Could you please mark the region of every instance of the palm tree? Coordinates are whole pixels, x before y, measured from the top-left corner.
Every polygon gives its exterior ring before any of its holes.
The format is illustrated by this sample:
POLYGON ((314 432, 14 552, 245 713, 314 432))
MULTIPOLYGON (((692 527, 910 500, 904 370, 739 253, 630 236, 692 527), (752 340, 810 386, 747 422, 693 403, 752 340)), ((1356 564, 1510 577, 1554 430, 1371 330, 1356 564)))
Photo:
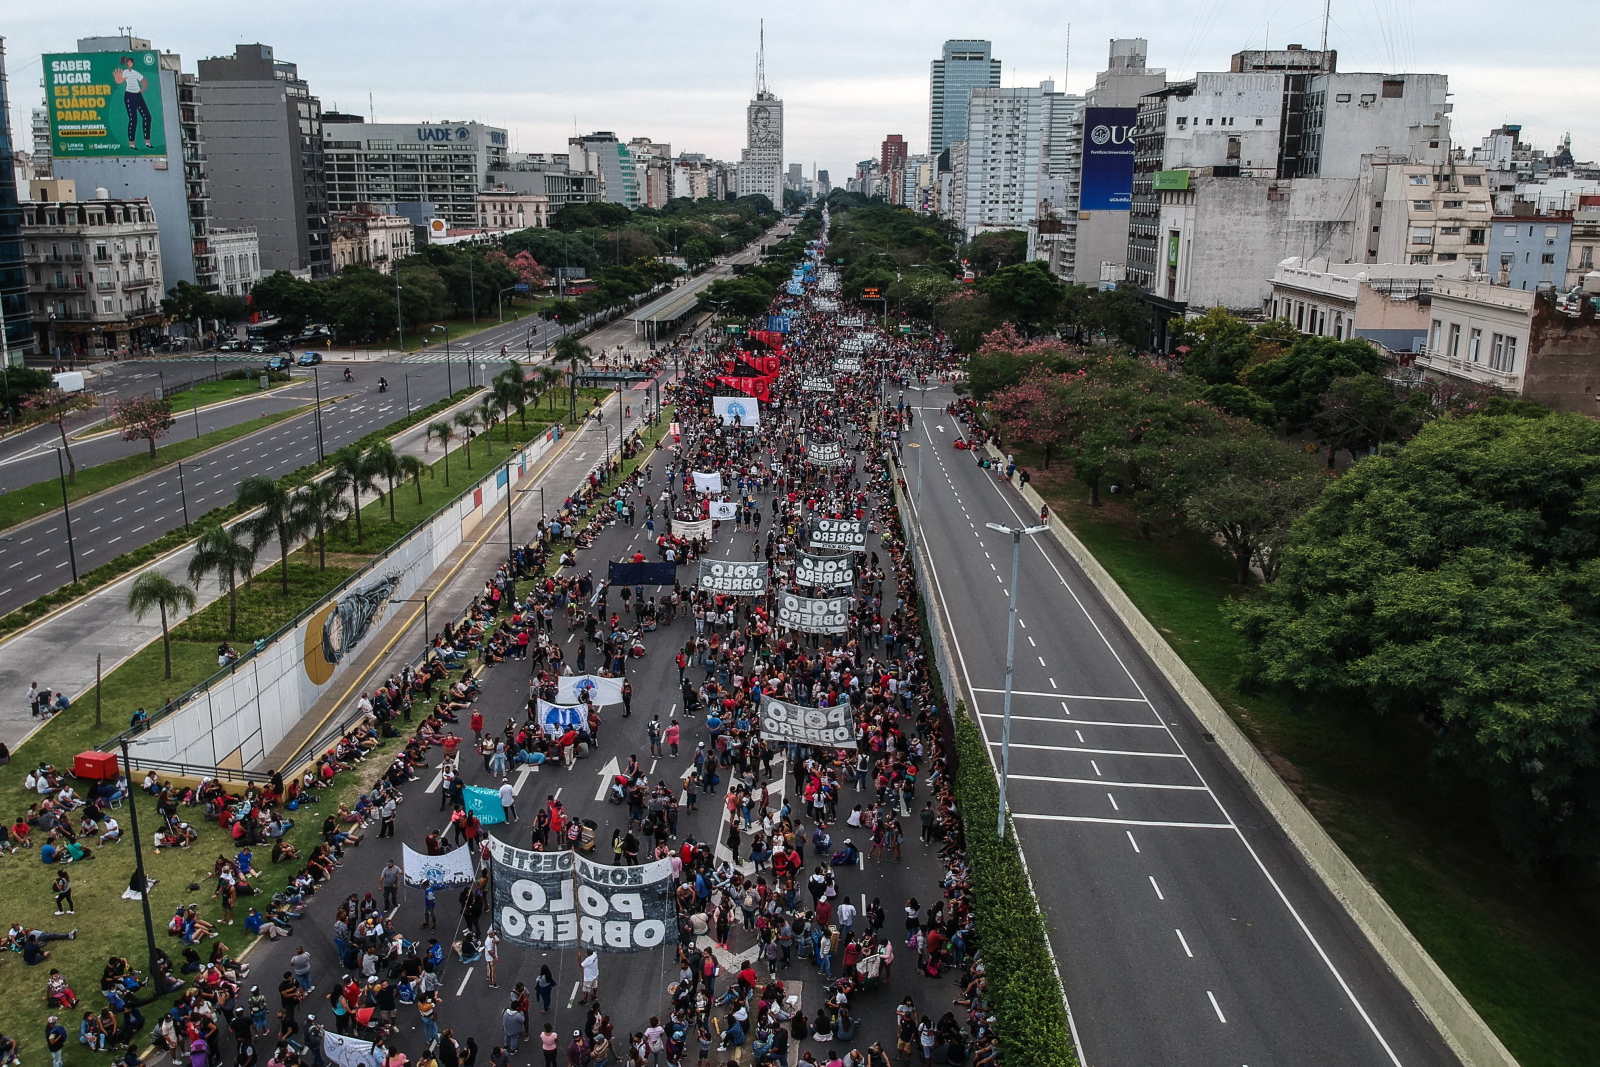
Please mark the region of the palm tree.
POLYGON ((243 525, 250 536, 252 549, 258 550, 268 540, 276 537, 280 550, 281 576, 281 593, 285 598, 289 595, 288 572, 288 558, 291 545, 305 529, 298 524, 290 492, 272 478, 258 475, 246 479, 239 485, 237 501, 241 508, 247 510, 259 509, 258 513, 247 519, 243 525))
POLYGON ((480 424, 480 416, 476 409, 468 409, 458 413, 454 417, 454 424, 463 431, 464 443, 464 449, 466 454, 467 468, 471 471, 471 449, 474 431, 480 424))
POLYGON ((334 477, 338 479, 341 491, 348 490, 352 496, 352 509, 355 518, 358 546, 363 542, 364 535, 361 514, 360 496, 362 492, 375 490, 374 472, 367 457, 355 445, 347 445, 332 454, 334 477))
POLYGON ((193 610, 196 603, 195 593, 189 586, 176 582, 153 568, 141 573, 134 581, 129 590, 128 606, 140 621, 149 609, 157 607, 160 611, 165 662, 165 678, 170 680, 172 676, 169 625, 169 611, 193 610))
POLYGON ((544 366, 539 368, 537 376, 538 392, 548 397, 550 401, 549 406, 553 412, 554 396, 554 387, 560 382, 562 374, 557 368, 550 366, 544 366))
POLYGON ((374 477, 383 477, 389 486, 387 496, 392 524, 395 520, 394 487, 397 479, 403 479, 404 474, 399 465, 399 457, 394 451, 390 442, 383 440, 369 449, 365 457, 369 468, 374 477))
POLYGON ((491 400, 486 400, 477 407, 478 418, 484 428, 484 438, 487 452, 492 456, 492 427, 500 421, 500 416, 491 400))
POLYGON ((189 581, 197 587, 207 574, 215 572, 220 586, 228 588, 230 617, 228 633, 233 636, 237 627, 237 582, 241 574, 248 580, 254 565, 257 553, 246 543, 238 539, 230 529, 221 526, 208 528, 197 541, 188 568, 189 581))
POLYGON ((495 404, 499 407, 502 421, 505 426, 505 440, 509 445, 510 439, 509 412, 515 406, 522 416, 523 427, 525 428, 525 394, 519 367, 496 377, 491 385, 495 404))
POLYGON ((448 465, 449 445, 456 435, 454 426, 448 421, 441 421, 430 424, 428 428, 428 437, 440 439, 444 454, 445 480, 446 487, 450 485, 449 469, 448 465))
POLYGON ((326 569, 325 549, 327 529, 339 522, 348 512, 349 506, 344 500, 342 484, 336 478, 312 482, 299 488, 292 498, 293 513, 297 524, 303 529, 313 533, 318 547, 320 571, 326 569))
MULTIPOLYGON (((593 365, 594 361, 592 349, 585 345, 577 337, 567 336, 558 340, 552 348, 553 361, 567 363, 570 369, 569 384, 575 391, 575 381, 581 364, 593 365)), ((575 411, 575 392, 571 392, 572 404, 575 411)))
POLYGON ((431 468, 418 457, 411 455, 398 456, 399 466, 403 476, 412 479, 416 486, 419 507, 423 502, 423 494, 420 479, 423 474, 430 472, 431 468))

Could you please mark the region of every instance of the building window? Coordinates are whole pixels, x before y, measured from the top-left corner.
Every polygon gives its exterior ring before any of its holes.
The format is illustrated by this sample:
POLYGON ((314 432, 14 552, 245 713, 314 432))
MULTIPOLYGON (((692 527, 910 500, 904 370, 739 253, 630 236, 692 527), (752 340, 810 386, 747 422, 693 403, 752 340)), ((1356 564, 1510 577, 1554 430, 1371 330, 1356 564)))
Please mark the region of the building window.
POLYGON ((1431 244, 1433 231, 1431 227, 1414 227, 1411 232, 1411 244, 1431 244))
POLYGON ((1593 246, 1583 246, 1581 249, 1579 266, 1583 269, 1591 269, 1593 265, 1593 246))
POLYGON ((1503 236, 1508 237, 1517 237, 1517 227, 1514 225, 1506 225, 1503 229, 1503 236))
POLYGON ((1456 323, 1452 323, 1449 328, 1448 337, 1448 347, 1447 354, 1449 358, 1453 360, 1459 358, 1459 345, 1461 333, 1461 329, 1460 325, 1456 323))
POLYGON ((1336 96, 1336 102, 1341 103, 1348 103, 1351 99, 1351 93, 1338 93, 1336 96))
POLYGON ((1431 200, 1414 200, 1412 203, 1414 210, 1421 211, 1431 211, 1433 206, 1431 200))
POLYGON ((1480 362, 1480 354, 1482 330, 1478 328, 1470 329, 1467 360, 1475 364, 1480 362))
MULTIPOLYGON (((1497 333, 1492 335, 1491 345, 1490 364, 1491 369, 1502 371, 1507 369, 1505 365, 1506 353, 1506 343, 1507 339, 1504 335, 1497 333)), ((1512 350, 1514 355, 1514 344, 1512 350)))
POLYGON ((1402 98, 1405 84, 1403 80, 1393 79, 1385 79, 1382 84, 1382 94, 1384 98, 1402 98))
POLYGON ((1432 257, 1428 254, 1411 254, 1408 262, 1414 265, 1424 265, 1430 263, 1432 257))
POLYGON ((1442 322, 1439 320, 1432 320, 1430 335, 1428 346, 1429 350, 1433 352, 1437 352, 1439 347, 1440 336, 1442 329, 1442 322))
POLYGON ((1467 244, 1479 245, 1484 244, 1486 233, 1485 229, 1479 228, 1469 229, 1467 244))
POLYGON ((1442 253, 1437 256, 1438 262, 1453 262, 1458 259, 1458 255, 1455 253, 1442 253))
POLYGON ((1471 186, 1482 186, 1482 175, 1462 175, 1463 184, 1471 186))
POLYGON ((1459 200, 1447 200, 1443 202, 1443 208, 1458 210, 1462 208, 1464 202, 1459 200))
POLYGON ((1430 183, 1428 175, 1414 174, 1409 176, 1409 183, 1414 186, 1426 186, 1430 183))
POLYGON ((1552 253, 1543 253, 1541 259, 1542 264, 1554 264, 1555 260, 1555 255, 1552 253))

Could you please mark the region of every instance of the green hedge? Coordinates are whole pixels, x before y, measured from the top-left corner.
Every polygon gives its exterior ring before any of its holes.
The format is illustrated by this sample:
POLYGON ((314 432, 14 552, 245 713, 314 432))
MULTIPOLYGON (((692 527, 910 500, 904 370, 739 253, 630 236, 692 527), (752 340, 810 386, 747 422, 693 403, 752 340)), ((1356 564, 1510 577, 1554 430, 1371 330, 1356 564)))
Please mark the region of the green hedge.
POLYGON ((972 898, 989 987, 989 1002, 996 1016, 1002 1061, 1009 1067, 1074 1065, 1078 1063, 1065 1012, 1063 995, 1047 944, 1047 932, 1013 836, 1001 842, 995 834, 999 790, 980 730, 967 716, 964 702, 957 702, 954 720, 959 763, 955 786, 963 822, 968 860, 973 873, 972 898))
MULTIPOLYGON (((19 629, 60 607, 117 579, 196 538, 207 527, 221 525, 237 516, 240 510, 236 504, 228 504, 210 511, 193 521, 188 529, 178 528, 137 549, 121 555, 81 575, 79 580, 46 594, 0 618, 0 633, 8 633, 19 629)), ((476 387, 457 391, 453 396, 434 403, 359 439, 353 443, 364 450, 445 410, 478 391, 476 387)), ((282 477, 279 483, 292 487, 308 483, 328 466, 320 462, 305 465, 282 477)))

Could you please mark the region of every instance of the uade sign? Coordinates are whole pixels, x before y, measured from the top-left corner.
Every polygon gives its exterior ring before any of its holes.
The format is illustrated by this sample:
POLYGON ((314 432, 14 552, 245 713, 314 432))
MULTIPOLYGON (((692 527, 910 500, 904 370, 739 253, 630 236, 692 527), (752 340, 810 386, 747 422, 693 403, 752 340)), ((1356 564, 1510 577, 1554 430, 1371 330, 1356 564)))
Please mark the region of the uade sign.
POLYGON ((760 713, 762 738, 815 746, 856 749, 854 717, 849 705, 827 708, 808 707, 783 701, 767 696, 762 699, 760 713))
POLYGON ((865 522, 858 520, 819 519, 813 521, 808 548, 841 548, 861 551, 865 551, 865 522))

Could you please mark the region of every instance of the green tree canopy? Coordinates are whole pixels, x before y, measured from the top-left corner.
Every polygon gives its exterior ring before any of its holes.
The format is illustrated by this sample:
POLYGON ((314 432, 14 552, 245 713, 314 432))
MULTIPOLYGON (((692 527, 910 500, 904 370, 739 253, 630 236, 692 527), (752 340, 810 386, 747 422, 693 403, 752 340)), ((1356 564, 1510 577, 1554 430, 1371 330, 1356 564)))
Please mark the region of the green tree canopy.
POLYGON ((1037 260, 1003 267, 979 283, 979 289, 989 297, 991 307, 1003 320, 1012 322, 1029 333, 1036 333, 1041 327, 1054 322, 1064 297, 1065 285, 1051 273, 1047 265, 1037 260))
POLYGON ((1600 721, 1594 673, 1600 658, 1600 426, 1581 415, 1554 414, 1541 418, 1479 415, 1426 424, 1406 446, 1364 461, 1327 487, 1319 503, 1295 526, 1278 579, 1264 594, 1234 606, 1233 621, 1245 641, 1244 679, 1325 701, 1361 702, 1379 713, 1421 715, 1438 729, 1437 754, 1451 766, 1486 785, 1506 847, 1523 858, 1592 857, 1600 850, 1600 721))
POLYGON ((1215 307, 1199 318, 1181 321, 1177 338, 1179 346, 1189 348, 1183 357, 1185 372, 1210 384, 1234 384, 1255 353, 1252 327, 1220 307, 1215 307))
POLYGON ((1252 367, 1244 375, 1244 384, 1273 405, 1278 417, 1292 433, 1309 427, 1321 404, 1321 398, 1335 379, 1380 372, 1384 359, 1376 348, 1364 341, 1337 341, 1328 337, 1300 336, 1287 354, 1252 367))

